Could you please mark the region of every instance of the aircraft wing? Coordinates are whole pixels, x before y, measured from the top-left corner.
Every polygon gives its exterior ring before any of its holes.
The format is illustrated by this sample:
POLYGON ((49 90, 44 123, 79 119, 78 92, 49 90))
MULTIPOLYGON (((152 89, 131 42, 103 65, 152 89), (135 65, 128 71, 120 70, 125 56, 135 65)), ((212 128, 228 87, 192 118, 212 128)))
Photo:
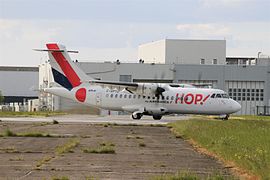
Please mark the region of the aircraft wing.
POLYGON ((105 87, 107 87, 111 89, 116 89, 121 90, 119 89, 124 89, 132 93, 134 93, 131 91, 136 91, 136 89, 137 89, 139 85, 137 83, 127 82, 120 82, 108 81, 92 80, 94 81, 90 81, 90 83, 102 85, 105 87))

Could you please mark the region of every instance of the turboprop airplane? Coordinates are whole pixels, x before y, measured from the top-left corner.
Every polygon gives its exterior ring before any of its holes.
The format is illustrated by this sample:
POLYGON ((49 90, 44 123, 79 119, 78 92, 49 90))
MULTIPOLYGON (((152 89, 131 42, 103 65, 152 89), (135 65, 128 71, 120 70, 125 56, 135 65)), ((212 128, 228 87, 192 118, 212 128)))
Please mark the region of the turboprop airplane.
POLYGON ((86 75, 71 59, 68 53, 71 52, 75 53, 78 51, 67 51, 64 45, 53 43, 51 44, 46 44, 47 49, 37 51, 48 51, 50 62, 54 79, 54 81, 62 87, 52 87, 45 89, 45 92, 70 99, 79 103, 89 106, 93 106, 104 109, 110 110, 130 112, 133 119, 141 119, 143 115, 148 115, 153 116, 153 119, 160 120, 164 115, 173 114, 194 114, 217 115, 223 116, 225 120, 228 119, 230 114, 237 112, 241 109, 241 105, 232 99, 222 90, 218 89, 198 88, 181 84, 149 83, 116 82, 96 80, 86 75))

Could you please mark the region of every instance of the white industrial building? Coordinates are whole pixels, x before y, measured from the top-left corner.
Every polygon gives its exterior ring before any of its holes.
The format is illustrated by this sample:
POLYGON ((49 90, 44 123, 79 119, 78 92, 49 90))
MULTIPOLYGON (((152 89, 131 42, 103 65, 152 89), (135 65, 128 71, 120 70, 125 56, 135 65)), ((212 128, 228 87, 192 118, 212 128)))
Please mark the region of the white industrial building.
POLYGON ((152 42, 145 44, 139 46, 138 51, 138 59, 142 60, 146 63, 150 63, 173 64, 225 64, 226 60, 226 40, 193 40, 165 39, 158 41, 152 42))
MULTIPOLYGON (((2 94, 4 97, 4 101, 2 104, 6 105, 11 107, 17 111, 22 110, 27 110, 28 108, 28 101, 32 99, 38 99, 39 94, 38 89, 38 67, 16 67, 4 66, 0 66, 0 90, 2 94)), ((1 108, 2 110, 2 105, 1 108)))

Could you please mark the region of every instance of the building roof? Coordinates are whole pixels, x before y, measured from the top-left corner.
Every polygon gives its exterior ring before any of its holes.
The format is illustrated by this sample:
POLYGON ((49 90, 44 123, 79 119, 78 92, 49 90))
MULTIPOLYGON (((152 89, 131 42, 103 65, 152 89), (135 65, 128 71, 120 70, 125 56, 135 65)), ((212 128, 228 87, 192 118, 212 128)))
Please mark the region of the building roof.
POLYGON ((39 68, 37 67, 26 67, 12 66, 0 66, 0 71, 27 71, 34 72, 38 72, 39 68))

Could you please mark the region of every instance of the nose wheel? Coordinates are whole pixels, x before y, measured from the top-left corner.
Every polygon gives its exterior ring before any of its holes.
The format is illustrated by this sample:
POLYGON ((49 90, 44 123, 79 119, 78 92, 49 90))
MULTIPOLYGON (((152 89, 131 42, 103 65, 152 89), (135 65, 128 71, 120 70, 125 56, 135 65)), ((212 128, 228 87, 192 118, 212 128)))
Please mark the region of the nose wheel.
POLYGON ((133 114, 131 115, 132 119, 137 120, 141 119, 142 115, 143 116, 141 113, 135 113, 137 114, 133 114))

